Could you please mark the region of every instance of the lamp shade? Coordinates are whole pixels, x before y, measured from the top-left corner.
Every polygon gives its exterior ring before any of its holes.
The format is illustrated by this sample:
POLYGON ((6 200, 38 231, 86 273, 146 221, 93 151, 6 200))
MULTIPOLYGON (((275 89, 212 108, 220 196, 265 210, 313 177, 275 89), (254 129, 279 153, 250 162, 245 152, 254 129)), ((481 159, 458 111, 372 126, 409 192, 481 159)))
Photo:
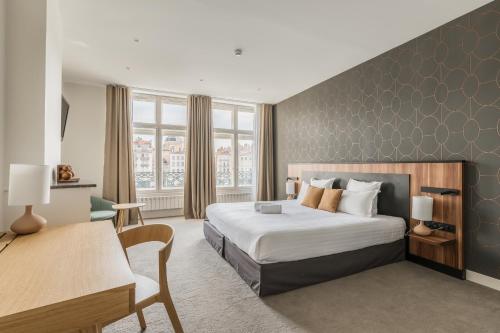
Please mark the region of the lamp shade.
POLYGON ((291 195, 295 194, 295 181, 291 180, 288 180, 286 183, 286 193, 287 195, 291 195))
POLYGON ((412 196, 412 218, 423 221, 431 221, 433 213, 433 198, 426 196, 412 196))
POLYGON ((21 206, 39 204, 48 204, 50 200, 51 168, 47 165, 10 164, 9 182, 8 205, 13 206, 21 206))

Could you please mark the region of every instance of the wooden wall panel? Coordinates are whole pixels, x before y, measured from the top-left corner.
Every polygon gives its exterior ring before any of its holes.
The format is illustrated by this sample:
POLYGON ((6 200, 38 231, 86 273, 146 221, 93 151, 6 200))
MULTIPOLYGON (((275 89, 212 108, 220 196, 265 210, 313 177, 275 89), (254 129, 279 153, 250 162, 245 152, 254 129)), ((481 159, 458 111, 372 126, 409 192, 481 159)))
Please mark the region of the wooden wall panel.
MULTIPOLYGON (((288 176, 302 178, 303 171, 332 172, 350 172, 371 173, 410 174, 410 196, 425 195, 430 195, 434 198, 433 221, 455 225, 456 233, 435 230, 433 234, 450 239, 457 239, 454 243, 444 246, 438 246, 410 241, 409 249, 411 253, 460 270, 464 269, 463 244, 463 187, 464 162, 434 162, 360 163, 333 164, 329 163, 297 163, 288 165, 288 176), (444 195, 425 193, 421 192, 421 186, 455 189, 459 191, 459 195, 444 195)), ((410 227, 415 226, 419 221, 410 219, 410 227)))

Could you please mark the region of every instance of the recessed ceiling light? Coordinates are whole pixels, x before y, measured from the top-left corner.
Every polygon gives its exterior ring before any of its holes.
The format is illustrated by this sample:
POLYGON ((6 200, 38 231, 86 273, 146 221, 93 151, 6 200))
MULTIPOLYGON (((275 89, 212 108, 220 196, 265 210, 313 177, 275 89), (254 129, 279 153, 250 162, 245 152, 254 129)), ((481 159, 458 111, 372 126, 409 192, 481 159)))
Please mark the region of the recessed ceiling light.
POLYGON ((238 57, 242 55, 242 49, 238 49, 240 48, 234 50, 234 55, 238 57))

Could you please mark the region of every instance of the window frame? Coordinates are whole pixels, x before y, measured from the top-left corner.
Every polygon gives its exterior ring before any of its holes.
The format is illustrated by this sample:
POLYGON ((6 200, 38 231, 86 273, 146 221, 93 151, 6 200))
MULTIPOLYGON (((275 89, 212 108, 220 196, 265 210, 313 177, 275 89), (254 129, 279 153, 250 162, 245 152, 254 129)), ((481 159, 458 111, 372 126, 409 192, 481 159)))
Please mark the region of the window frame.
MULTIPOLYGON (((217 191, 221 193, 234 192, 253 192, 256 188, 257 178, 257 112, 258 104, 241 102, 221 99, 212 99, 212 109, 216 109, 216 104, 223 104, 231 106, 231 113, 232 129, 213 128, 213 135, 214 139, 218 136, 231 135, 232 139, 233 179, 233 186, 216 186, 217 191), (254 185, 239 185, 239 135, 249 138, 253 138, 253 175, 254 185), (248 112, 254 114, 253 130, 238 130, 238 112, 248 112), (240 106, 243 110, 239 110, 240 106)), ((162 101, 165 99, 178 99, 184 101, 187 111, 187 97, 173 94, 164 94, 140 90, 132 91, 131 98, 131 118, 133 133, 138 129, 155 129, 156 162, 154 167, 155 173, 155 189, 136 189, 142 195, 152 195, 165 193, 174 194, 181 194, 185 191, 183 187, 177 188, 163 189, 162 185, 163 143, 163 132, 183 133, 186 143, 187 139, 187 118, 186 125, 171 125, 162 123, 162 101), (150 99, 154 99, 155 103, 155 122, 151 123, 133 122, 133 113, 132 102, 136 97, 150 99)), ((214 163, 215 161, 215 146, 214 148, 214 163)))
MULTIPOLYGON (((159 164, 159 168, 161 171, 159 179, 160 186, 158 192, 175 192, 182 191, 184 190, 184 186, 179 187, 167 188, 163 188, 163 178, 162 180, 163 174, 163 140, 162 140, 161 141, 161 162, 157 164, 159 164)), ((183 137, 184 139, 184 145, 186 142, 186 133, 185 131, 169 129, 160 129, 161 135, 161 139, 165 136, 170 136, 183 137)), ((185 171, 185 155, 182 161, 184 163, 183 167, 185 171)))
MULTIPOLYGON (((213 128, 214 139, 217 135, 221 136, 229 134, 232 135, 233 155, 233 186, 216 186, 217 190, 223 191, 234 191, 243 190, 250 191, 256 188, 256 142, 256 137, 257 105, 253 104, 241 103, 231 101, 214 99, 212 102, 212 108, 216 110, 215 104, 224 104, 233 106, 232 113, 232 129, 213 128), (253 138, 254 143, 253 160, 253 177, 255 184, 253 185, 239 185, 239 137, 240 135, 253 138), (253 130, 238 130, 238 112, 245 112, 254 113, 254 119, 253 130), (249 108, 247 107, 253 108, 253 111, 240 111, 239 106, 249 108)), ((215 146, 214 148, 214 155, 215 153, 215 146)))
POLYGON ((155 189, 137 189, 137 192, 144 194, 169 193, 183 193, 183 187, 181 188, 163 189, 162 184, 162 172, 163 132, 174 132, 178 133, 182 132, 186 141, 186 126, 178 125, 170 125, 162 123, 162 100, 166 98, 177 98, 185 101, 187 106, 187 99, 185 98, 174 96, 154 94, 140 91, 142 92, 132 92, 132 100, 136 97, 142 98, 146 97, 155 99, 155 123, 149 123, 133 122, 133 109, 131 110, 132 114, 131 117, 132 121, 133 133, 135 132, 135 129, 154 129, 156 134, 155 141, 156 150, 155 153, 156 162, 154 167, 155 169, 155 189))

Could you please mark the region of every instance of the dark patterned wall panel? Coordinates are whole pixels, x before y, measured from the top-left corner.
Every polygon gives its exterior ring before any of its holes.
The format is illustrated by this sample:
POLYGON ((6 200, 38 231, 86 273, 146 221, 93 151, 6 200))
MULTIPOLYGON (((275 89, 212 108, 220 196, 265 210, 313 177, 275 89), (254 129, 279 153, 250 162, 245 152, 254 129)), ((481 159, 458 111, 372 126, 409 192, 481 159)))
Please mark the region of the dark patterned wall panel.
POLYGON ((468 199, 466 210, 467 247, 466 252, 467 268, 481 273, 500 278, 500 1, 496 1, 328 80, 276 105, 277 188, 280 198, 284 198, 284 185, 288 163, 299 162, 385 161, 446 160, 462 159, 473 162, 467 173, 468 199))

